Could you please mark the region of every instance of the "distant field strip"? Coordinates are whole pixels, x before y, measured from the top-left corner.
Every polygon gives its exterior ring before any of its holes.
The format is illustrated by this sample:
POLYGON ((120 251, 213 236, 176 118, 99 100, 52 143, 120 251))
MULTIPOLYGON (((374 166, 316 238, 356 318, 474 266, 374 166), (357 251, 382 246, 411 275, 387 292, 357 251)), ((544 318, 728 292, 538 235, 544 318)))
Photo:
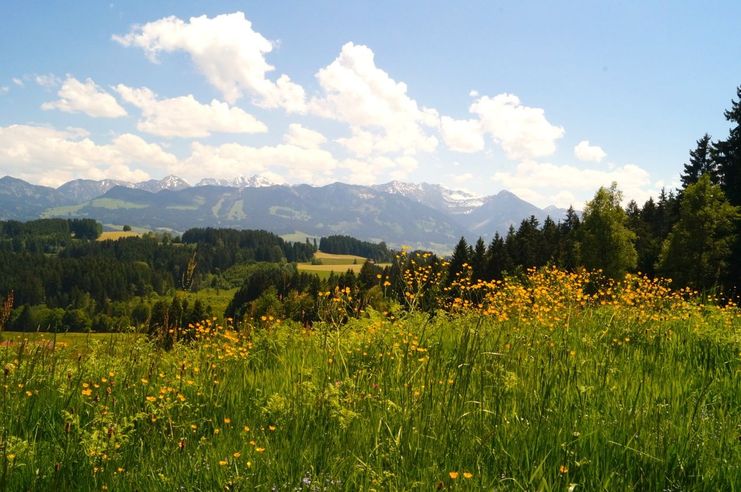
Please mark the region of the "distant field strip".
POLYGON ((98 241, 111 240, 116 240, 121 238, 130 237, 136 237, 141 236, 141 232, 131 231, 105 231, 98 237, 98 241))

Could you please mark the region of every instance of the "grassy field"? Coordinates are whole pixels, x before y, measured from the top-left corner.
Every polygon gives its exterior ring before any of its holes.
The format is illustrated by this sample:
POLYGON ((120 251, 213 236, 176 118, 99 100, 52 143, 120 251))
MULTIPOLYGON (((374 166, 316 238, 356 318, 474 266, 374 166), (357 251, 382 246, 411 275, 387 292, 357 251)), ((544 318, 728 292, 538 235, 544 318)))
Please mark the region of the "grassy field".
POLYGON ((121 238, 130 237, 138 237, 142 235, 142 232, 130 231, 103 231, 97 240, 99 241, 110 240, 116 240, 121 238))
MULTIPOLYGON (((314 259, 321 264, 303 263, 298 263, 297 268, 301 271, 311 272, 316 274, 323 278, 329 277, 332 272, 337 273, 344 273, 351 269, 354 273, 358 273, 367 259, 361 256, 332 254, 318 251, 314 254, 314 259)), ((389 265, 387 264, 377 264, 382 267, 389 265)))
POLYGON ((741 486, 741 320, 737 309, 701 306, 645 284, 588 297, 579 296, 565 281, 535 278, 527 285, 502 285, 488 294, 481 307, 467 308, 462 300, 434 317, 422 313, 398 312, 392 317, 373 312, 342 325, 318 324, 310 331, 283 321, 239 332, 209 324, 198 326, 195 340, 163 351, 143 337, 90 337, 85 358, 71 347, 0 346, 4 377, 0 418, 0 488, 6 490, 408 490, 680 490, 735 491, 741 486))

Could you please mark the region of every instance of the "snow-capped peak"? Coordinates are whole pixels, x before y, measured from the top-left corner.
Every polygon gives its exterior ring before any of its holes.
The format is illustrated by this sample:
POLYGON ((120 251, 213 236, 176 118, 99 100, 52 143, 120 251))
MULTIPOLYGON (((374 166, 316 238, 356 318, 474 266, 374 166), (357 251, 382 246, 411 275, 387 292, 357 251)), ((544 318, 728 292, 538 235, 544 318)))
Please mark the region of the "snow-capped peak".
POLYGON ((204 178, 195 186, 218 186, 240 188, 253 188, 274 186, 277 184, 264 176, 258 175, 254 175, 250 177, 241 176, 229 179, 227 178, 204 178))
POLYGON ((169 175, 160 180, 154 179, 137 183, 131 187, 155 193, 164 190, 179 190, 191 187, 187 182, 178 176, 169 175))

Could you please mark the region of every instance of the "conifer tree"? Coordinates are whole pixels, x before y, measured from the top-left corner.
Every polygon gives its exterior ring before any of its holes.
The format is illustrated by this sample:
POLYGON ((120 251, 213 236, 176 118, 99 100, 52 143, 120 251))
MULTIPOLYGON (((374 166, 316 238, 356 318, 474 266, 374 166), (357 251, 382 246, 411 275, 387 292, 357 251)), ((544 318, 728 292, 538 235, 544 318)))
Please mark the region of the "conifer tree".
POLYGON ((463 271, 463 265, 469 263, 469 251, 470 249, 464 237, 461 237, 455 248, 448 267, 447 276, 447 280, 448 284, 452 283, 456 278, 456 274, 463 271))
POLYGON ((697 141, 697 145, 695 149, 690 151, 690 158, 688 163, 684 164, 684 169, 680 178, 681 180, 683 189, 696 182, 703 175, 708 174, 713 183, 718 183, 718 178, 716 166, 712 156, 713 151, 710 134, 706 134, 697 141))
POLYGON ((473 254, 470 260, 472 271, 473 280, 485 279, 486 275, 486 246, 482 238, 479 237, 473 249, 473 254))

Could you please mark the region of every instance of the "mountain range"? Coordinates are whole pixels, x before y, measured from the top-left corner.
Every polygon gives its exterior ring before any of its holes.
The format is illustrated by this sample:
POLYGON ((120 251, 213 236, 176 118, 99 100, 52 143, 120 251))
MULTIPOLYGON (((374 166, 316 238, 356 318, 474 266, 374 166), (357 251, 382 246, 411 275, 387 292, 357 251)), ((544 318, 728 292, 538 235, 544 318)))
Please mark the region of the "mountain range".
POLYGON ((521 220, 534 216, 541 222, 548 216, 558 222, 567 211, 554 207, 541 209, 504 190, 489 196, 479 196, 463 191, 449 189, 437 184, 393 182, 370 186, 351 185, 339 182, 319 187, 307 185, 279 185, 261 176, 243 177, 228 180, 204 179, 193 186, 176 176, 136 183, 113 180, 72 180, 56 188, 34 185, 13 177, 0 177, 0 219, 28 220, 41 217, 91 217, 114 229, 124 224, 148 229, 181 232, 192 227, 222 227, 264 229, 293 238, 345 234, 370 241, 385 241, 394 247, 403 244, 446 252, 462 236, 491 238, 496 231, 504 235, 511 224, 517 227, 521 220))

